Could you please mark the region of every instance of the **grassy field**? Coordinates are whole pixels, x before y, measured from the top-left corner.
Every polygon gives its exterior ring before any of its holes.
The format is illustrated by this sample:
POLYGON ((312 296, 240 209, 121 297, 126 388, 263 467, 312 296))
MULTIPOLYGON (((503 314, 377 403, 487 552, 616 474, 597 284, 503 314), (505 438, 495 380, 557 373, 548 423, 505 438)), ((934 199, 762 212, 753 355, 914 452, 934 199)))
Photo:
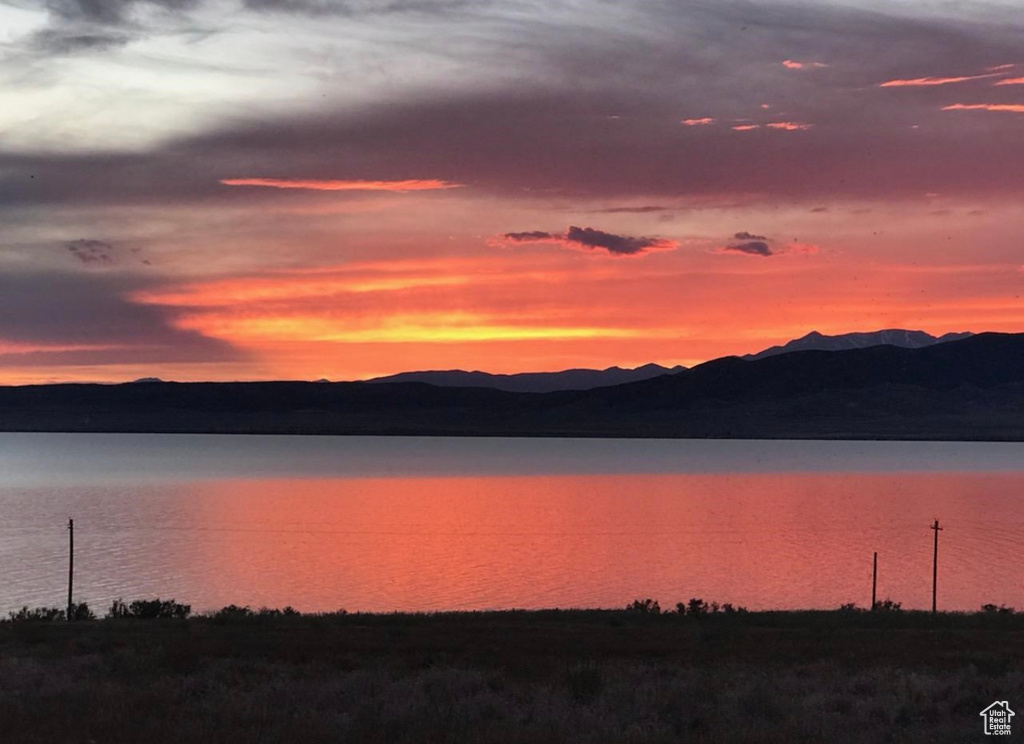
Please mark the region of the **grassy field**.
POLYGON ((1013 614, 952 614, 840 612, 741 613, 687 616, 606 611, 551 611, 412 615, 224 616, 187 619, 0 623, 0 741, 11 744, 26 742, 138 743, 179 742, 478 742, 543 744, 549 742, 758 742, 984 742, 980 711, 996 699, 1024 706, 1024 617, 1013 614))

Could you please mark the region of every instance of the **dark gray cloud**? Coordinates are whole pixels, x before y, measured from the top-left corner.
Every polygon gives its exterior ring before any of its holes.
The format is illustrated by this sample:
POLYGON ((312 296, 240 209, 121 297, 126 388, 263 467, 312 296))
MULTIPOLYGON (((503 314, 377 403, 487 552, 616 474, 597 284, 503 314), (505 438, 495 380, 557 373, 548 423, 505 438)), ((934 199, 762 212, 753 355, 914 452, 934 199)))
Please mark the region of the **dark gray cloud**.
POLYGON ((634 214, 643 214, 664 212, 669 210, 669 207, 652 205, 648 206, 624 207, 614 207, 597 210, 594 213, 615 214, 619 213, 634 214))
POLYGON ((288 13, 314 15, 342 15, 346 16, 376 14, 413 13, 428 13, 432 15, 444 15, 456 10, 467 8, 478 8, 491 4, 485 0, 243 0, 243 5, 247 8, 262 12, 288 13))
POLYGON ((613 255, 624 256, 641 254, 651 250, 661 250, 677 248, 677 242, 658 238, 623 236, 588 227, 570 226, 565 233, 559 234, 543 231, 509 232, 500 236, 501 240, 516 243, 555 243, 571 247, 589 249, 602 249, 613 255))
POLYGON ((652 248, 665 247, 666 241, 654 238, 622 236, 587 227, 570 226, 565 235, 565 239, 570 242, 577 243, 588 248, 603 248, 612 254, 623 255, 632 255, 640 253, 652 248))
POLYGON ((0 272, 0 340, 31 346, 51 347, 55 349, 4 355, 4 365, 56 362, 68 364, 138 363, 182 361, 221 361, 241 358, 241 354, 227 343, 174 327, 175 313, 173 309, 134 302, 129 298, 133 292, 153 285, 138 279, 104 272, 37 272, 0 272), (59 347, 81 347, 62 351, 59 347))
POLYGON ((746 231, 742 231, 734 234, 734 239, 744 241, 768 241, 767 236, 753 234, 746 231))
POLYGON ((90 51, 100 51, 125 45, 135 38, 133 34, 114 30, 80 31, 73 28, 58 28, 52 27, 43 29, 32 35, 28 44, 30 51, 47 56, 61 56, 90 51))
POLYGON ((79 239, 63 243, 64 249, 73 257, 86 266, 99 267, 126 263, 139 264, 147 266, 151 265, 151 261, 146 257, 142 248, 137 246, 131 247, 119 246, 106 241, 93 239, 79 239))
POLYGON ((25 38, 13 49, 31 57, 56 57, 88 52, 99 52, 122 46, 152 33, 153 29, 145 27, 139 20, 139 11, 155 9, 184 18, 186 13, 202 4, 206 0, 43 0, 37 4, 49 14, 48 25, 25 38))
POLYGON ((112 264, 114 260, 114 248, 111 244, 104 241, 89 239, 80 239, 65 243, 64 246, 69 253, 82 263, 87 265, 104 264, 112 264))
MULTIPOLYGON (((71 155, 51 153, 0 153, 0 208, 29 204, 121 204, 303 199, 310 195, 271 193, 256 196, 221 186, 219 179, 258 174, 264 177, 389 180, 436 178, 467 185, 466 193, 543 194, 600 199, 646 196, 680 203, 713 195, 723 200, 753 202, 834 199, 918 198, 927 192, 984 194, 1024 192, 1024 142, 1018 137, 1020 118, 1010 114, 940 110, 954 96, 997 103, 1020 98, 1012 86, 879 89, 880 80, 978 70, 1017 59, 1024 42, 1022 27, 903 17, 834 6, 648 1, 641 5, 651 26, 672 31, 672 41, 622 28, 523 25, 518 42, 540 70, 485 89, 469 87, 439 95, 436 90, 386 103, 247 121, 172 142, 146 153, 71 155), (767 100, 790 119, 815 124, 808 132, 760 131, 754 137, 722 127, 682 127, 679 121, 695 109, 725 121, 763 117, 760 104, 767 100), (784 69, 782 59, 821 60, 830 66, 810 71, 784 69)), ((132 13, 109 0, 60 5, 62 16, 124 23, 132 13)), ((183 0, 165 4, 172 11, 192 6, 183 0)))
POLYGON ((724 251, 741 253, 751 255, 766 257, 774 255, 774 252, 767 242, 761 241, 749 241, 747 242, 728 245, 723 249, 724 251))
POLYGON ((513 232, 503 234, 503 238, 511 242, 538 242, 555 241, 561 239, 561 236, 557 236, 551 233, 543 231, 529 231, 525 232, 513 232))
POLYGON ((201 0, 46 0, 45 7, 56 18, 70 22, 84 22, 112 26, 126 24, 132 20, 132 14, 141 6, 146 5, 173 12, 187 11, 199 5, 201 0))

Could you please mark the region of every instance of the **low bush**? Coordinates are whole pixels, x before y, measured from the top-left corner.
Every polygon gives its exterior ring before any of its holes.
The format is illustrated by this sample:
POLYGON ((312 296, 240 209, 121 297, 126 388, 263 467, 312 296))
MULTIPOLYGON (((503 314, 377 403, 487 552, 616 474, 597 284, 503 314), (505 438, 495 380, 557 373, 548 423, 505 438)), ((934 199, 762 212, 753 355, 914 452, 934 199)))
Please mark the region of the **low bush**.
POLYGON ((68 611, 70 611, 70 621, 88 621, 97 619, 87 604, 83 603, 72 603, 69 608, 65 609, 53 607, 46 607, 30 608, 24 605, 20 610, 8 613, 8 621, 13 622, 49 622, 64 621, 69 619, 68 611))
POLYGON ((981 610, 983 613, 990 614, 1013 614, 1015 611, 1013 607, 1009 607, 1005 605, 997 605, 989 603, 989 604, 982 605, 981 610))
POLYGON ((73 621, 91 621, 96 619, 96 616, 86 603, 82 602, 83 603, 73 603, 70 608, 70 619, 73 621))
POLYGON ((642 600, 636 599, 629 605, 627 605, 626 610, 631 613, 649 615, 657 615, 661 613, 661 608, 658 601, 647 598, 642 600))
POLYGON ((9 612, 8 617, 11 622, 47 622, 62 621, 66 619, 66 614, 64 609, 49 607, 30 608, 24 605, 20 610, 9 612))
POLYGON ((166 618, 187 619, 191 613, 191 605, 178 603, 174 600, 162 600, 158 598, 151 600, 136 600, 127 605, 122 599, 115 600, 111 605, 106 617, 112 619, 162 619, 166 618))
POLYGON ((718 602, 708 602, 700 598, 691 598, 688 602, 684 603, 681 602, 676 604, 676 612, 680 615, 686 615, 698 617, 713 614, 719 614, 719 613, 732 615, 746 613, 748 612, 747 608, 741 606, 737 607, 730 603, 719 604, 718 602))
POLYGON ((880 601, 876 601, 872 609, 873 611, 886 613, 899 612, 902 610, 902 605, 900 602, 896 602, 888 598, 880 601))
MULTIPOLYGON (((249 606, 239 606, 232 604, 215 611, 212 615, 214 620, 232 620, 253 617, 257 615, 249 606)), ((272 616, 277 611, 269 610, 265 608, 257 613, 263 616, 272 616)))

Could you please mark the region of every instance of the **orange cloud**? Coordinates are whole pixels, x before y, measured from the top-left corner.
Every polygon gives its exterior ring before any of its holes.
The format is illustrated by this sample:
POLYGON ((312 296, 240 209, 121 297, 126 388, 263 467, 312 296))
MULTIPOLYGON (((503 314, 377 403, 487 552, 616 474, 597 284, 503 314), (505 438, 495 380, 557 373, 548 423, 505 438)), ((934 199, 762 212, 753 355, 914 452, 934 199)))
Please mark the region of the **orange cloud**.
POLYGON ((732 127, 733 130, 741 132, 754 130, 759 129, 761 125, 757 124, 748 124, 746 125, 737 125, 732 127))
POLYGON ((766 124, 765 126, 772 129, 790 131, 799 131, 813 129, 813 124, 800 123, 784 121, 785 122, 774 122, 766 124))
POLYGON ((214 337, 225 338, 244 344, 279 341, 329 343, 451 343, 485 341, 517 341, 551 339, 620 338, 651 335, 651 331, 609 326, 548 324, 544 318, 537 318, 535 322, 511 322, 496 315, 486 313, 434 311, 436 312, 396 313, 381 318, 359 317, 348 319, 315 314, 286 316, 251 314, 196 314, 182 320, 180 326, 214 337))
POLYGON ((402 192, 459 188, 465 185, 434 179, 419 179, 395 181, 335 180, 257 178, 236 178, 234 179, 221 179, 220 183, 229 186, 242 186, 321 191, 375 191, 402 192))
POLYGON ((1001 80, 995 83, 996 86, 1015 85, 1024 85, 1024 77, 1018 77, 1014 78, 1009 78, 1001 80))
MULTIPOLYGON (((869 328, 913 326, 935 333, 953 330, 1020 330, 1024 309, 1015 297, 1020 282, 1019 261, 1004 266, 907 264, 868 260, 843 249, 842 241, 828 249, 826 259, 814 258, 815 246, 783 240, 770 244, 774 258, 726 260, 711 250, 722 242, 708 240, 707 248, 660 255, 658 262, 582 261, 562 251, 505 251, 463 256, 423 256, 192 280, 131 294, 132 301, 165 306, 173 325, 233 344, 244 357, 227 362, 140 365, 134 355, 118 365, 45 367, 33 360, 8 358, 0 373, 3 383, 67 379, 118 380, 155 375, 167 379, 349 379, 423 368, 469 368, 500 372, 618 365, 691 363, 727 354, 754 352, 773 339, 783 340, 805 334, 811 327, 834 333, 869 328)), ((757 239, 755 233, 737 233, 737 240, 757 239)), ((932 246, 921 244, 922 256, 932 246)))
POLYGON ((0 355, 19 354, 26 354, 42 352, 49 353, 56 353, 82 351, 105 351, 127 349, 125 345, 105 344, 52 344, 37 342, 21 342, 5 340, 0 337, 0 355))
POLYGON ((288 271, 277 271, 257 276, 230 278, 138 291, 130 295, 133 301, 148 304, 176 307, 209 309, 251 303, 294 303, 309 299, 321 299, 335 301, 340 297, 460 287, 504 285, 523 281, 538 282, 552 280, 550 272, 541 267, 535 270, 510 272, 504 262, 461 259, 437 259, 420 261, 366 262, 288 271))
MULTIPOLYGON (((224 340, 268 366, 255 375, 265 378, 284 377, 347 379, 371 373, 383 374, 420 366, 485 364, 496 369, 579 366, 584 359, 606 355, 612 342, 616 360, 664 359, 662 345, 684 332, 677 320, 662 312, 652 317, 632 299, 605 306, 579 303, 573 298, 625 294, 632 297, 632 283, 645 277, 643 265, 624 270, 619 262, 577 262, 561 253, 527 255, 506 253, 482 257, 362 263, 311 270, 279 271, 261 275, 196 281, 132 294, 132 301, 174 308, 174 326, 224 340), (631 280, 623 287, 623 275, 631 280)), ((663 268, 650 273, 662 281, 663 268)))
POLYGON ((879 84, 879 87, 909 87, 938 86, 958 83, 975 80, 1000 76, 1003 73, 995 72, 993 73, 969 76, 949 77, 925 77, 913 79, 896 79, 887 81, 879 84))
POLYGON ((1024 104, 958 104, 947 105, 941 109, 945 111, 954 110, 980 110, 998 112, 1024 113, 1024 104))
POLYGON ((787 59, 782 62, 782 65, 788 69, 796 70, 815 69, 823 68, 828 66, 827 64, 813 61, 811 62, 803 62, 787 59))
POLYGON ((710 125, 714 123, 716 119, 709 117, 702 118, 684 119, 681 123, 687 126, 697 126, 710 125))

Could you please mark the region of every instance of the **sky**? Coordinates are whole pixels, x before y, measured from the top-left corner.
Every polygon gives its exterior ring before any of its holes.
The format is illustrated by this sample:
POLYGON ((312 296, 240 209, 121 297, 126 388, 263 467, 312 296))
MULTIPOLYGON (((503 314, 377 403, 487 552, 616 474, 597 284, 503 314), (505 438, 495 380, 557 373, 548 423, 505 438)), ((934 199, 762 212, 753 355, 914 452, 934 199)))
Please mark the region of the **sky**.
POLYGON ((650 363, 693 365, 719 356, 752 352, 806 334, 906 328, 940 332, 1023 331, 1024 103, 1024 3, 906 1, 792 2, 717 0, 565 0, 0 0, 0 384, 129 380, 147 376, 178 380, 359 379, 417 369, 477 369, 499 373, 650 363))

